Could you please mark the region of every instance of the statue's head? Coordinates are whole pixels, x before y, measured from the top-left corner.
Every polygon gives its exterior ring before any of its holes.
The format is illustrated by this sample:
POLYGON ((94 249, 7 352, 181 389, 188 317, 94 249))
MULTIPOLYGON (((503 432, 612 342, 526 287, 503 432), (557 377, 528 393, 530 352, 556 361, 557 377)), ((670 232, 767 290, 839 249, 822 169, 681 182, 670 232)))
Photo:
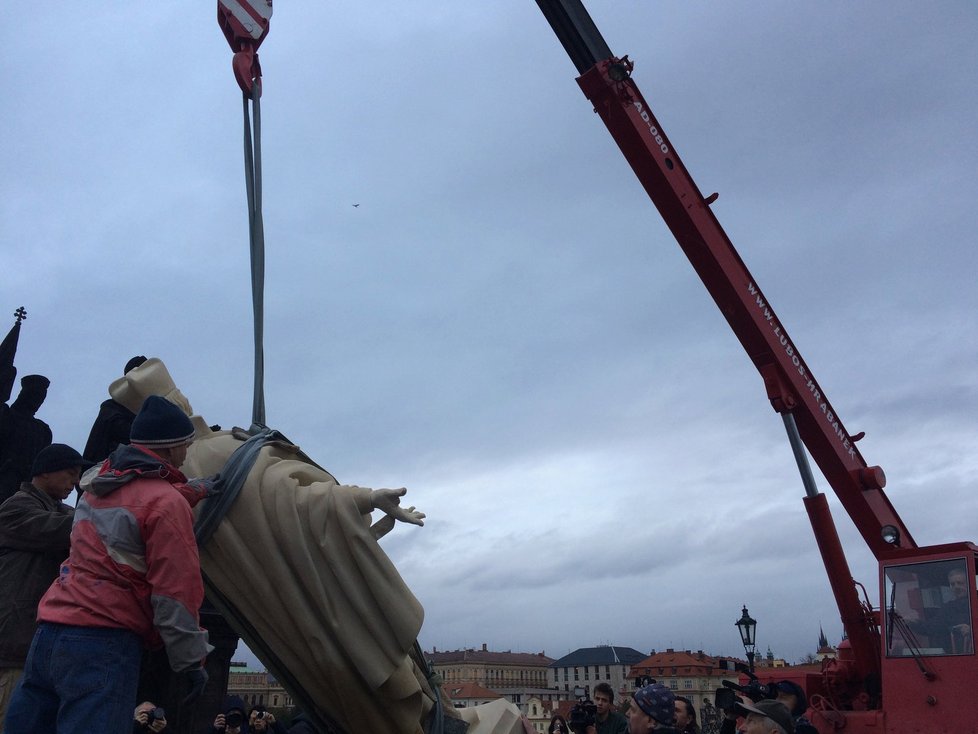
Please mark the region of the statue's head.
POLYGON ((11 408, 15 411, 33 416, 44 402, 51 380, 41 375, 27 375, 21 379, 21 390, 16 400, 11 404, 11 408))

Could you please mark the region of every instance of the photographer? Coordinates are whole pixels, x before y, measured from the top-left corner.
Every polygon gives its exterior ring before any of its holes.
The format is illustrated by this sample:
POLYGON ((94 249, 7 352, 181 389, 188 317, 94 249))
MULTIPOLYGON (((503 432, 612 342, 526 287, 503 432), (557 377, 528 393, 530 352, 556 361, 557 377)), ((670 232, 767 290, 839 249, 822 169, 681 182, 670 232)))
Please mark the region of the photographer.
POLYGON ((615 693, 608 683, 602 682, 594 686, 593 699, 596 708, 595 723, 597 734, 628 734, 628 721, 622 714, 614 710, 615 693))
POLYGON ((258 705, 251 710, 249 717, 249 726, 252 733, 260 733, 273 732, 276 734, 287 734, 285 727, 278 721, 272 713, 266 710, 264 706, 258 705))
POLYGON ((138 705, 134 712, 134 718, 132 730, 132 734, 144 734, 149 731, 157 734, 162 731, 167 727, 167 723, 164 710, 158 707, 152 702, 147 701, 138 705))
POLYGON ((722 681, 723 687, 716 690, 715 701, 717 708, 723 711, 724 717, 719 730, 719 734, 734 734, 737 730, 736 720, 745 714, 738 708, 749 701, 754 703, 765 700, 774 700, 778 695, 778 688, 772 684, 762 684, 754 674, 745 670, 746 675, 751 679, 747 685, 742 686, 727 680, 722 681), (735 691, 743 694, 743 696, 738 696, 735 691))
POLYGON ((228 696, 226 700, 225 711, 216 717, 211 730, 211 734, 248 734, 249 728, 245 705, 242 699, 236 696, 228 696))

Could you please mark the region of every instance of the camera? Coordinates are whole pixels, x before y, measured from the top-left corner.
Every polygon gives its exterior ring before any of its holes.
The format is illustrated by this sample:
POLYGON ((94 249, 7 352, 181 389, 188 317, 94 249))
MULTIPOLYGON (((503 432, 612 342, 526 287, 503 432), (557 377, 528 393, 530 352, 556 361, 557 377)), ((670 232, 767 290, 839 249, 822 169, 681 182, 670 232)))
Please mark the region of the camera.
POLYGON ((568 726, 574 734, 584 734, 588 726, 595 725, 597 708, 595 704, 588 697, 582 697, 569 712, 568 721, 568 726))
POLYGON ((241 727, 243 722, 243 714, 239 711, 235 710, 227 714, 225 721, 227 728, 234 728, 241 727))
POLYGON ((743 686, 726 680, 722 681, 722 688, 716 689, 715 694, 715 706, 720 709, 725 710, 733 708, 737 702, 735 691, 741 693, 753 702, 765 699, 776 699, 778 691, 774 684, 762 684, 752 673, 746 672, 750 679, 749 683, 743 686))
POLYGON ((147 711, 147 720, 146 724, 148 725, 160 720, 165 720, 165 710, 161 707, 156 707, 147 711))

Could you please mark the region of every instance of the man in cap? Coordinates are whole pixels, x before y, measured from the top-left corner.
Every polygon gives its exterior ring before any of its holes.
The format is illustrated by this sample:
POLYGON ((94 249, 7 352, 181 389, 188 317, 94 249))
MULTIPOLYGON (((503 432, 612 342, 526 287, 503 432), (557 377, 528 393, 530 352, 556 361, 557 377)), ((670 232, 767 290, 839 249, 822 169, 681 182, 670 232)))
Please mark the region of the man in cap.
POLYGON ((146 400, 132 425, 131 444, 114 450, 84 493, 76 508, 69 558, 61 565, 60 574, 39 603, 38 626, 22 678, 11 701, 6 720, 7 730, 19 734, 40 734, 58 730, 59 734, 125 734, 131 730, 142 648, 165 646, 172 670, 187 676, 193 698, 200 694, 207 679, 202 663, 210 648, 197 616, 204 597, 190 507, 205 494, 205 482, 188 482, 179 469, 194 437, 193 423, 181 409, 163 398, 152 396, 146 400))
POLYGON ((766 699, 752 703, 738 703, 735 711, 746 718, 740 730, 744 734, 794 734, 794 726, 791 714, 783 702, 771 699, 766 699))
POLYGON ((657 734, 679 734, 673 726, 675 718, 675 694, 667 687, 658 683, 652 683, 637 690, 632 698, 628 712, 628 734, 646 734, 654 730, 657 734))
MULTIPOLYGON (((0 503, 18 491, 21 483, 30 480, 32 463, 40 450, 52 442, 52 433, 49 425, 34 416, 45 400, 50 381, 42 375, 26 375, 21 380, 21 390, 18 396, 9 406, 0 401, 0 503)), ((3 398, 4 402, 9 396, 8 391, 3 398)))
POLYGON ((78 482, 81 471, 89 465, 73 448, 63 444, 52 444, 40 450, 35 458, 31 470, 32 480, 21 484, 19 491, 0 505, 0 601, 0 733, 3 729, 2 721, 14 687, 21 676, 35 629, 35 619, 39 600, 56 577, 61 563, 68 554, 74 508, 62 503, 78 482))

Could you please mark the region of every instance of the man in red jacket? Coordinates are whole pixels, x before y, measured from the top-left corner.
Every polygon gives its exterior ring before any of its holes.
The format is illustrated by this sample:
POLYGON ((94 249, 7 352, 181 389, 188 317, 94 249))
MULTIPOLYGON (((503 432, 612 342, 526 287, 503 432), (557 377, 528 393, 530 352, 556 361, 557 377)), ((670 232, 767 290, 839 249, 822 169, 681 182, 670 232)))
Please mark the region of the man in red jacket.
POLYGON ((126 734, 131 730, 142 648, 165 646, 172 670, 186 673, 194 695, 199 695, 207 679, 202 662, 211 648, 197 616, 204 596, 191 508, 205 494, 206 482, 189 482, 179 470, 195 433, 191 422, 179 407, 158 396, 148 397, 132 425, 131 446, 121 446, 112 453, 77 504, 69 557, 39 605, 37 630, 23 676, 10 704, 5 729, 20 734, 91 734, 126 734))

